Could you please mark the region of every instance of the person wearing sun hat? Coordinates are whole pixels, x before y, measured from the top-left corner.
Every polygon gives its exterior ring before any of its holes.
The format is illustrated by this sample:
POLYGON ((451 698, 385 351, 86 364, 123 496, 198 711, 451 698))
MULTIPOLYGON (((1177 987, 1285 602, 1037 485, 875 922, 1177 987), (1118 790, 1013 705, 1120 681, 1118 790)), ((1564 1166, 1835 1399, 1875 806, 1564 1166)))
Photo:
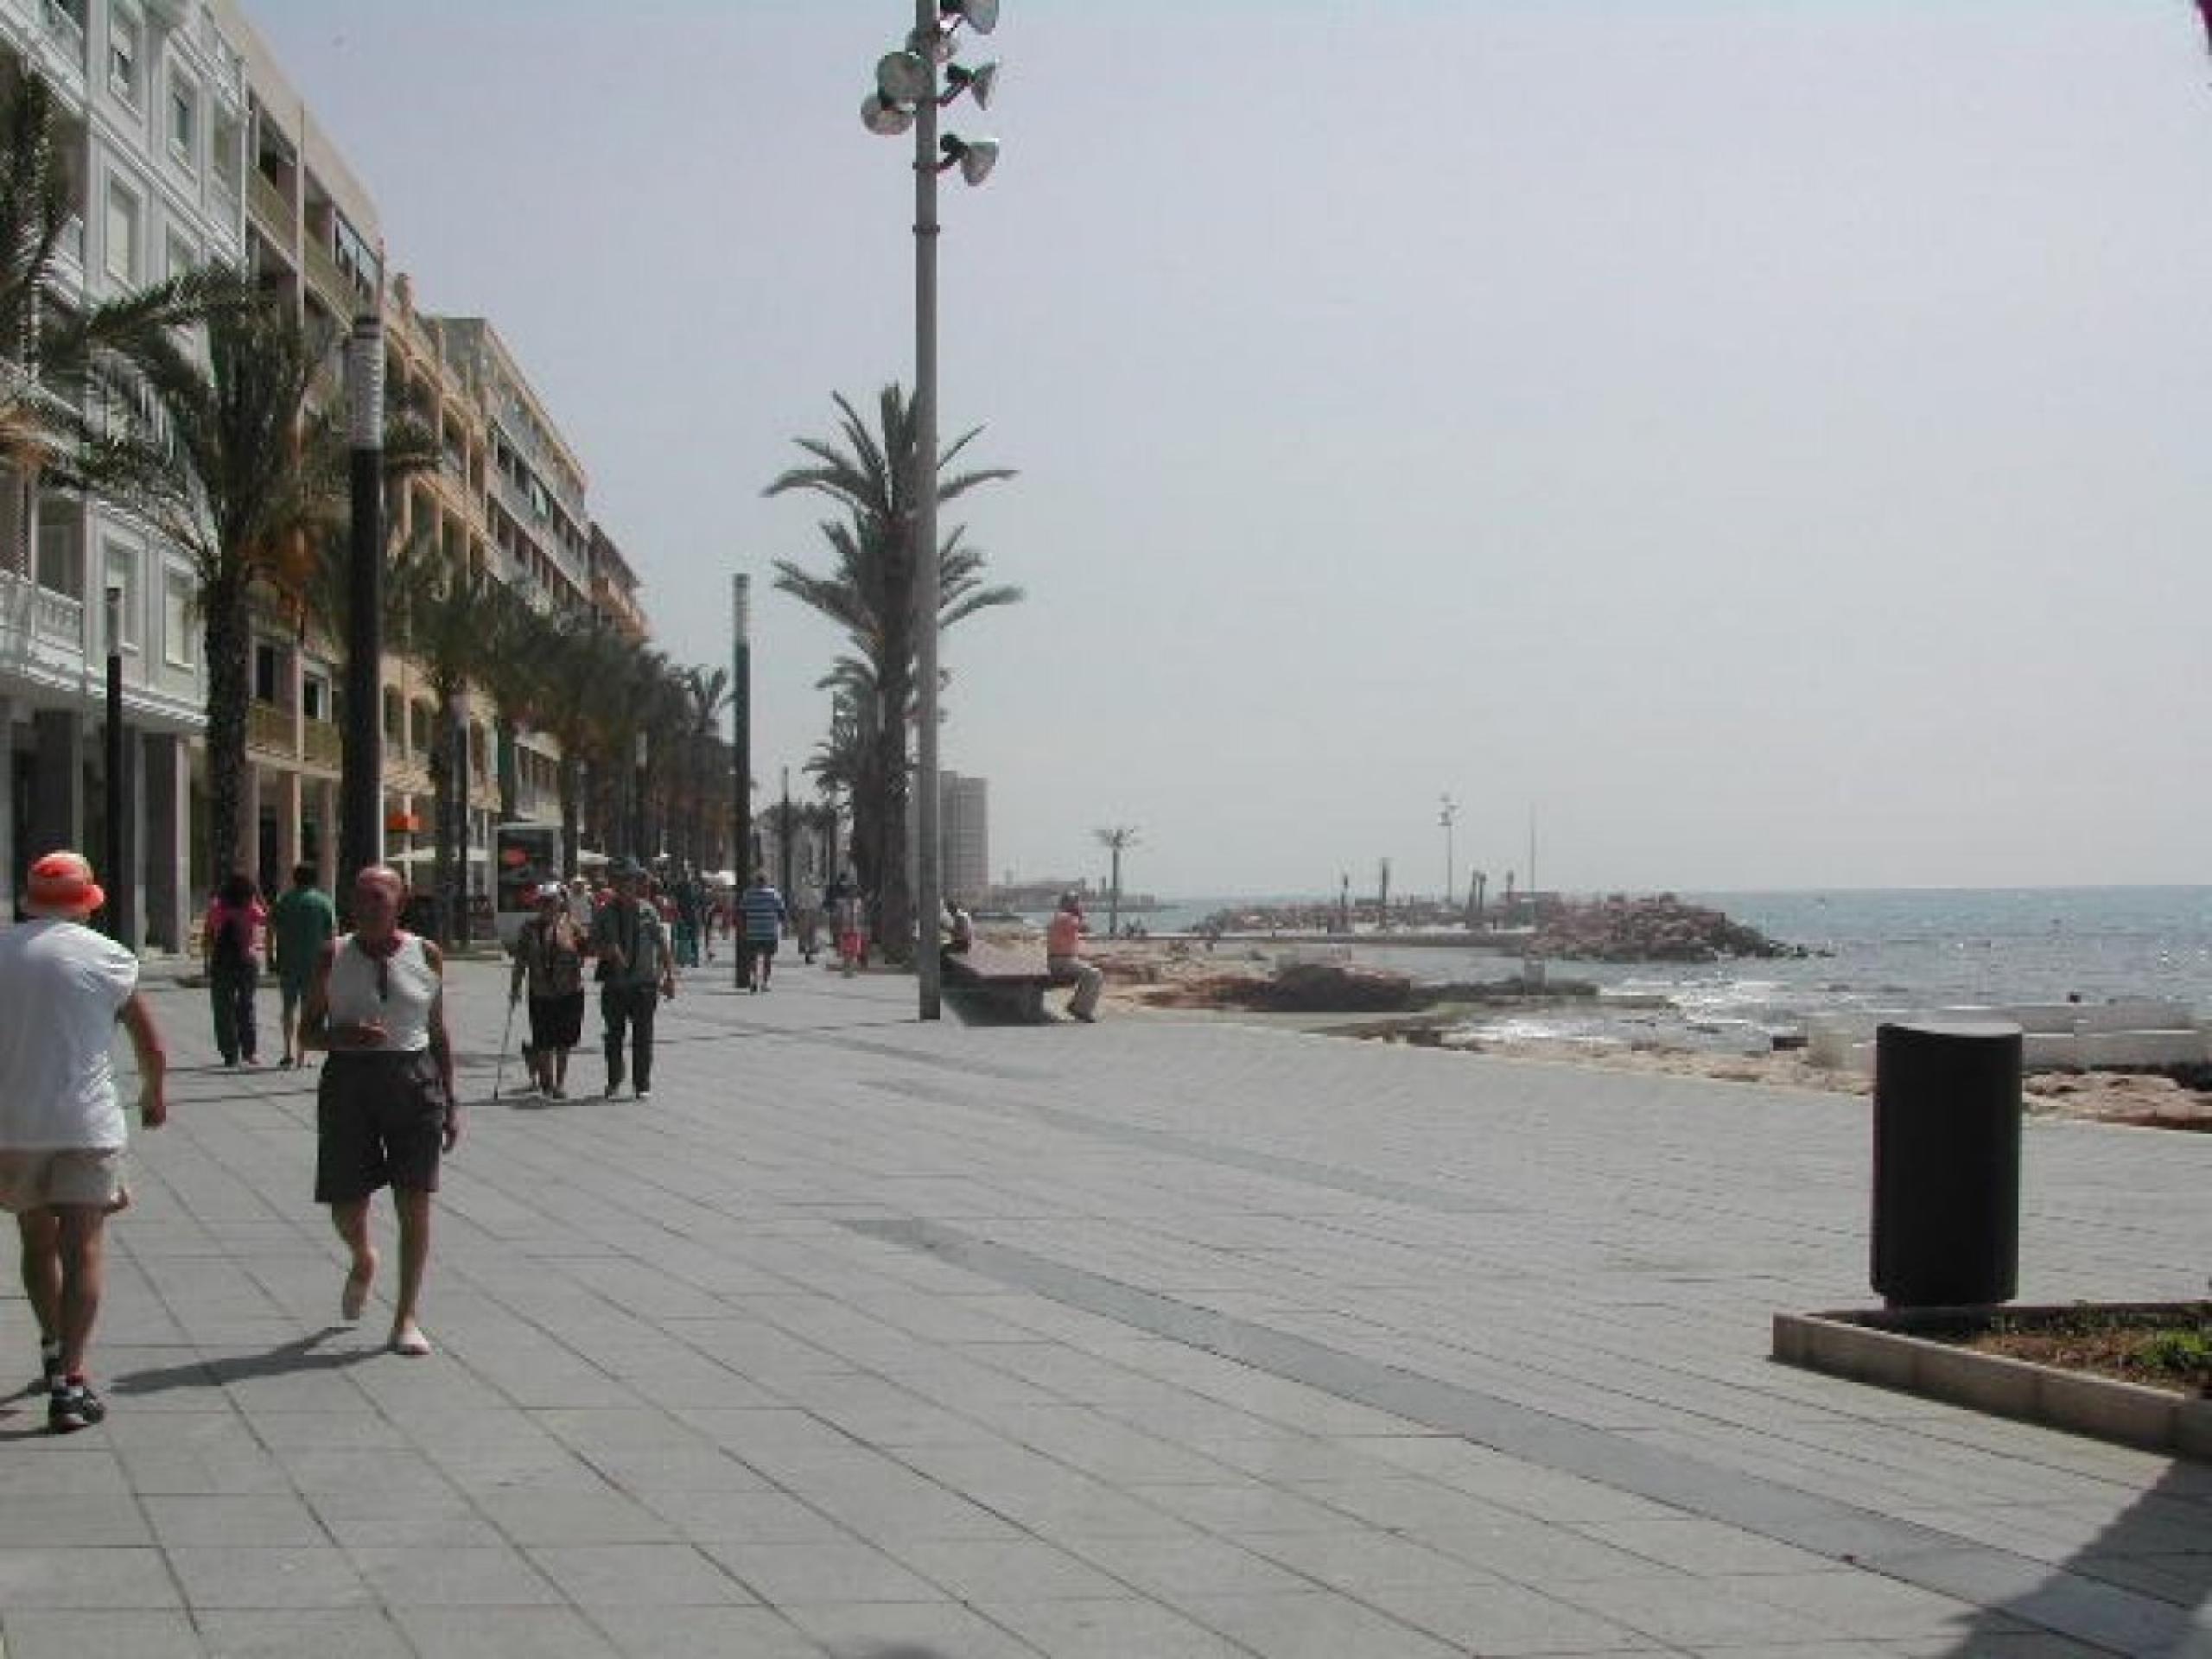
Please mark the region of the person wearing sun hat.
POLYGON ((128 1133, 110 1057, 115 1025, 120 1020, 132 1041, 141 1081, 139 1122, 150 1131, 166 1122, 166 1058, 158 1030, 137 988, 138 963, 134 953, 85 925, 106 901, 88 861, 73 851, 55 851, 32 863, 25 887, 25 921, 0 934, 0 1206, 17 1217, 25 1292, 40 1327, 49 1429, 64 1433, 102 1421, 106 1408, 86 1379, 87 1352, 104 1287, 104 1231, 106 1217, 125 1203, 122 1170, 128 1133))

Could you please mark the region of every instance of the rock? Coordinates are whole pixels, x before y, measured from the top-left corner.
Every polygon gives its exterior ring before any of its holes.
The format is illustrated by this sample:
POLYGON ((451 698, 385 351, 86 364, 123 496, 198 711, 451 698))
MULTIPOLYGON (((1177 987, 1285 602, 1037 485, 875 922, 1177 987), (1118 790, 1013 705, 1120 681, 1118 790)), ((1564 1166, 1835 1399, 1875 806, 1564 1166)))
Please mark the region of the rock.
POLYGON ((1712 908, 1684 903, 1671 893, 1634 898, 1616 894, 1589 903, 1566 905, 1549 912, 1530 949, 1535 955, 1549 959, 1620 962, 1711 962, 1736 957, 1771 957, 1804 955, 1799 949, 1780 944, 1712 908))

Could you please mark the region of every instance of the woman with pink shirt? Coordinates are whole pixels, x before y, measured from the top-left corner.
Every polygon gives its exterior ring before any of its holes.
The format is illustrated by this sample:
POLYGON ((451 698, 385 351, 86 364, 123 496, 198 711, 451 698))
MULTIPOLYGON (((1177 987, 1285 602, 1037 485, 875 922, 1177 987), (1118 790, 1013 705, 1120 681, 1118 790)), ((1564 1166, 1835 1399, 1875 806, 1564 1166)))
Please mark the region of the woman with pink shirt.
POLYGON ((1081 941, 1087 930, 1079 896, 1072 891, 1063 893, 1057 911, 1046 927, 1047 969, 1055 982, 1074 982, 1076 988, 1067 1011, 1077 1020, 1088 1023, 1095 1020, 1095 1009, 1103 988, 1103 972, 1079 955, 1081 941))
POLYGON ((213 1007, 216 1045, 226 1065, 258 1065, 255 1000, 260 970, 257 944, 269 918, 251 877, 239 871, 226 880, 207 914, 204 934, 207 974, 213 1007))

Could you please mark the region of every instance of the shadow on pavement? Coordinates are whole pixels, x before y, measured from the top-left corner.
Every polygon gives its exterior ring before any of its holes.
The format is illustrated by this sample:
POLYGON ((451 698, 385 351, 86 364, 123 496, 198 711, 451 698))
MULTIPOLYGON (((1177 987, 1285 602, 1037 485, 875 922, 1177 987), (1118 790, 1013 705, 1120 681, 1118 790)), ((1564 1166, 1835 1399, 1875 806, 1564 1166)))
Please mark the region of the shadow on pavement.
POLYGON ((342 1369, 381 1354, 381 1344, 340 1351, 316 1351, 320 1344, 357 1327, 334 1325, 257 1355, 219 1357, 177 1365, 136 1371, 112 1377, 107 1391, 118 1397, 149 1395, 187 1387, 202 1388, 265 1376, 342 1369))
POLYGON ((2192 1659, 2212 1655, 2212 1465, 2177 1458, 2160 1479, 2060 1567, 2041 1568, 2034 1583, 2003 1588, 1985 1599, 1986 1612, 1948 1653, 1951 1659, 1974 1659, 2021 1641, 2021 1625, 2050 1630, 2111 1652, 2192 1659))

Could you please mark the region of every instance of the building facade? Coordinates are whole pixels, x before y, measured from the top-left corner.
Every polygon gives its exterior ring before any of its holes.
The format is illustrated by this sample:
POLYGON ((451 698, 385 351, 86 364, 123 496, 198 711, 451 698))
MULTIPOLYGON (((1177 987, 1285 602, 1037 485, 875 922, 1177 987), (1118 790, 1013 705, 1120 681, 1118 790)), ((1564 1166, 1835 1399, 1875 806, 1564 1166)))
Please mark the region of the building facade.
POLYGON ((947 771, 940 772, 940 811, 941 882, 943 893, 971 906, 980 901, 990 887, 988 822, 988 781, 983 779, 947 771))
MULTIPOLYGON (((390 279, 375 203, 234 0, 0 0, 0 77, 42 76, 54 89, 62 124, 57 161, 74 207, 54 273, 60 301, 77 304, 210 262, 242 269, 331 347, 318 397, 343 396, 343 340, 360 317, 382 322, 386 395, 435 435, 438 463, 389 487, 385 507, 391 547, 510 586, 544 612, 588 615, 638 641, 649 632, 632 567, 590 517, 585 467, 490 321, 425 313, 404 276, 390 279)), ((36 479, 0 473, 0 918, 12 915, 21 870, 40 852, 67 844, 102 855, 94 828, 120 810, 124 868, 102 872, 128 942, 184 950, 208 887, 203 649, 196 571, 127 512, 38 488, 36 479), (126 766, 111 791, 103 744, 107 657, 111 646, 124 663, 126 766)), ((334 874, 338 851, 342 652, 302 606, 257 592, 252 622, 242 861, 267 890, 302 861, 334 874)), ((427 870, 433 830, 432 747, 453 741, 466 794, 471 886, 487 891, 492 826, 502 815, 556 822, 560 750, 550 738, 501 721, 477 687, 465 692, 458 737, 444 730, 423 667, 393 653, 381 665, 385 856, 427 870)))
MULTIPOLYGON (((123 938, 173 949, 183 941, 195 903, 188 879, 200 809, 192 761, 205 702, 194 573, 180 552, 123 510, 40 488, 36 478, 12 474, 0 488, 0 914, 12 913, 18 872, 40 852, 67 845, 101 856, 111 819, 122 828, 123 868, 102 870, 123 938), (122 664, 124 771, 111 783, 103 758, 106 670, 111 652, 122 664)), ((54 90, 61 126, 54 158, 74 207, 53 273, 62 303, 96 302, 209 260, 237 264, 243 251, 250 110, 245 58, 238 35, 210 5, 187 0, 0 0, 0 76, 40 75, 54 90)))

